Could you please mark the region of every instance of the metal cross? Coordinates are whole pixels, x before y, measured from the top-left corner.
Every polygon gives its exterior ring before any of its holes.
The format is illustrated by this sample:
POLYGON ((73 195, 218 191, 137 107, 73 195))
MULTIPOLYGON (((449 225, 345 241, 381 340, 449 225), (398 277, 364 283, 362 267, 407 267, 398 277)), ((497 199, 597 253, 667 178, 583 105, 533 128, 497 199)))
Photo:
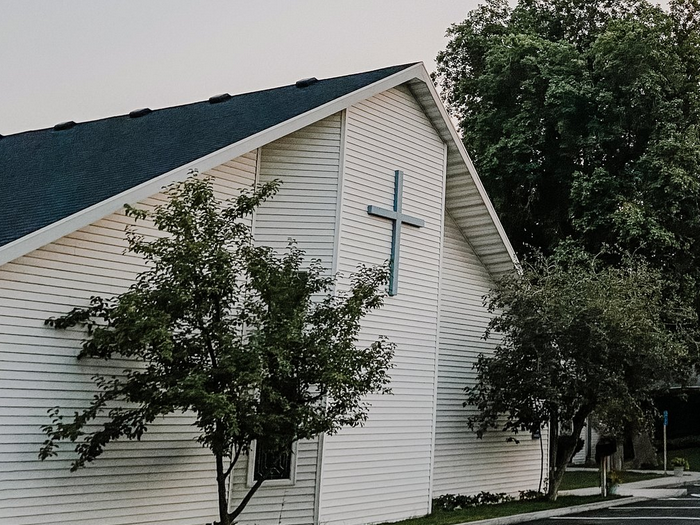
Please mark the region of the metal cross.
POLYGON ((403 175, 403 171, 395 170, 395 182, 393 210, 389 210, 372 205, 367 208, 368 214, 373 215, 392 220, 393 224, 390 264, 391 271, 389 285, 389 295, 394 296, 398 293, 398 281, 399 259, 401 232, 401 224, 403 223, 417 227, 423 227, 426 223, 421 219, 406 215, 402 213, 403 175))

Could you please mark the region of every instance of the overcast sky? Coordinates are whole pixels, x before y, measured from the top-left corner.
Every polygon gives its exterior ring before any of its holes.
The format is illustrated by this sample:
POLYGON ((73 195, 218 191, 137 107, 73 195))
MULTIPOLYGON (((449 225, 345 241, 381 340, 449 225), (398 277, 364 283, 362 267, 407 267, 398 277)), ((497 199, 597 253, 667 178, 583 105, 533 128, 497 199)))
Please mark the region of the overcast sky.
POLYGON ((289 84, 306 77, 326 78, 420 60, 433 72, 435 55, 446 46, 445 31, 449 25, 462 21, 480 0, 0 0, 0 134, 6 135, 26 130, 45 128, 69 119, 78 122, 122 114, 141 107, 160 108, 207 99, 211 95, 227 92, 235 94, 289 84))
POLYGON ((305 77, 325 78, 421 60, 431 72, 436 54, 446 45, 445 31, 450 24, 462 21, 478 0, 103 0, 0 0, 0 135, 48 127, 65 120, 83 121, 121 114, 140 107, 161 108, 205 99, 212 95, 225 92, 235 94, 289 84, 305 77))

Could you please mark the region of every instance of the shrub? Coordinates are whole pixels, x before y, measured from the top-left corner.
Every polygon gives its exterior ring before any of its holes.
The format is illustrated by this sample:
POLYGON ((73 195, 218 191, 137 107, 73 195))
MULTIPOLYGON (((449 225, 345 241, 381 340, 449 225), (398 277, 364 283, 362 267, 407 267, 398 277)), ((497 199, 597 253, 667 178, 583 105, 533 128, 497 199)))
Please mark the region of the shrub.
POLYGON ((683 467, 685 471, 690 469, 690 467, 689 463, 687 459, 683 457, 675 457, 670 460, 670 465, 673 467, 683 467))
MULTIPOLYGON (((667 442, 667 446, 668 450, 675 450, 689 448, 700 447, 700 436, 696 435, 686 436, 678 438, 668 439, 667 442)), ((661 449, 663 446, 663 440, 658 440, 654 443, 656 443, 657 448, 661 449)))
POLYGON ((612 487, 618 485, 622 483, 622 479, 621 475, 618 471, 612 470, 607 473, 606 479, 606 485, 608 490, 612 487))
POLYGON ((479 506, 481 505, 503 503, 514 499, 505 493, 499 493, 495 494, 483 491, 475 495, 462 495, 448 494, 442 495, 433 500, 433 508, 446 511, 450 511, 479 506))
POLYGON ((519 491, 519 500, 523 501, 528 500, 535 500, 540 499, 545 497, 545 493, 539 491, 533 490, 528 490, 524 491, 519 491))

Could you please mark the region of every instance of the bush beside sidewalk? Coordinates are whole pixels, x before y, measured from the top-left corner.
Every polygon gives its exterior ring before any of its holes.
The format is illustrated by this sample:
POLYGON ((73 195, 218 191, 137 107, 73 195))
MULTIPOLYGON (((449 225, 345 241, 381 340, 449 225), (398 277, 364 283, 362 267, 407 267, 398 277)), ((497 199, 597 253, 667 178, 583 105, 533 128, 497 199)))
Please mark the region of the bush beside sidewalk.
MULTIPOLYGON (((563 496, 555 502, 543 500, 521 500, 495 504, 490 504, 451 511, 437 510, 427 516, 405 520, 391 524, 394 525, 453 525, 465 523, 497 523, 493 520, 511 519, 519 516, 527 517, 540 516, 531 519, 539 519, 543 512, 565 511, 571 508, 579 510, 590 505, 605 504, 615 501, 625 501, 630 498, 603 498, 599 496, 563 496)), ((518 521, 507 521, 512 524, 518 521)))

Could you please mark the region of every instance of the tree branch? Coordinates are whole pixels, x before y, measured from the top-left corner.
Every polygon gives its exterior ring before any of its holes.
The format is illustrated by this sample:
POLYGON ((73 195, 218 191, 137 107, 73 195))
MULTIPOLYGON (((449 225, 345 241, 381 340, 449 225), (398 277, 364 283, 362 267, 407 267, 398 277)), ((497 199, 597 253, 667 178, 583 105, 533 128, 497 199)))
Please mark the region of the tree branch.
POLYGON ((230 474, 237 462, 239 458, 242 451, 242 447, 238 447, 234 456, 232 459, 230 464, 224 475, 224 478, 227 478, 230 474))
POLYGON ((260 487, 265 480, 265 478, 260 478, 262 479, 257 480, 255 484, 248 492, 236 509, 231 513, 229 515, 229 519, 233 520, 238 517, 250 500, 260 487))

